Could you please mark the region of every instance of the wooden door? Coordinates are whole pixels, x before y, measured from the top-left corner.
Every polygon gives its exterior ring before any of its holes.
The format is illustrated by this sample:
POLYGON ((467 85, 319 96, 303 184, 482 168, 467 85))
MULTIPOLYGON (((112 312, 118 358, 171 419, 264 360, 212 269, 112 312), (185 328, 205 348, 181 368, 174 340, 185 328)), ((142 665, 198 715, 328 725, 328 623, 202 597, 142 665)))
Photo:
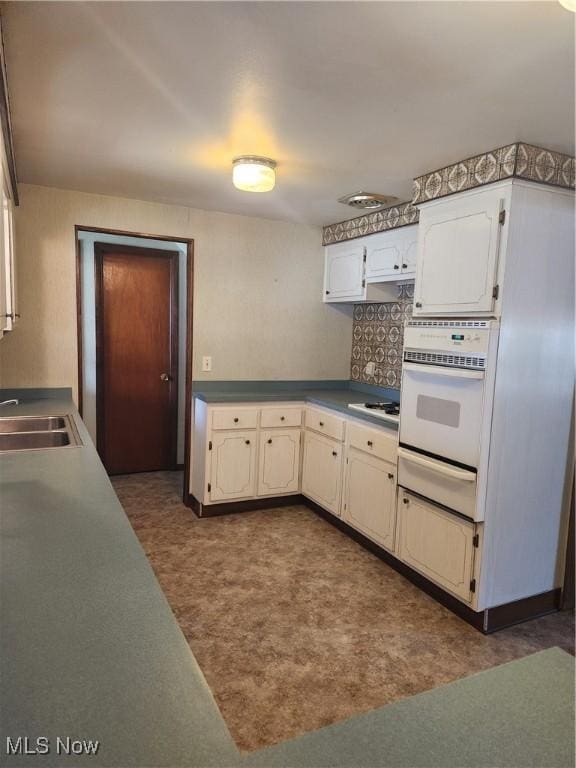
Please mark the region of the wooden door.
POLYGON ((335 301, 348 301, 352 299, 357 299, 361 300, 365 298, 364 263, 364 257, 365 251, 364 246, 356 243, 343 243, 326 247, 325 259, 325 273, 324 300, 328 302, 335 301))
POLYGON ((419 223, 418 246, 418 258, 414 302, 414 315, 453 315, 465 317, 470 314, 489 315, 493 313, 495 302, 493 295, 495 289, 500 235, 500 214, 503 208, 503 193, 497 189, 462 197, 457 196, 421 209, 419 223))
POLYGON ((471 601, 472 596, 471 583, 474 561, 474 548, 473 539, 476 527, 473 523, 446 511, 428 502, 403 491, 399 494, 398 505, 399 529, 398 556, 402 560, 434 582, 467 602, 471 601))
POLYGON ((176 465, 178 381, 178 252, 100 243, 95 243, 96 306, 97 406, 97 444, 99 453, 109 474, 115 474, 174 469, 176 465))
POLYGON ((283 430, 273 429, 260 432, 260 439, 258 485, 258 496, 290 494, 298 492, 299 487, 300 429, 293 429, 283 430))
POLYGON ((255 467, 256 431, 244 431, 238 430, 227 432, 214 432, 212 438, 210 484, 210 501, 216 501, 249 498, 255 496, 255 467))
POLYGON ((302 474, 302 493, 329 511, 340 516, 340 506, 342 479, 342 454, 343 446, 331 439, 306 430, 304 440, 304 452, 302 474))
POLYGON ((352 448, 349 448, 346 469, 346 492, 343 518, 350 524, 375 541, 391 551, 394 549, 396 514, 396 489, 395 468, 392 464, 352 448))

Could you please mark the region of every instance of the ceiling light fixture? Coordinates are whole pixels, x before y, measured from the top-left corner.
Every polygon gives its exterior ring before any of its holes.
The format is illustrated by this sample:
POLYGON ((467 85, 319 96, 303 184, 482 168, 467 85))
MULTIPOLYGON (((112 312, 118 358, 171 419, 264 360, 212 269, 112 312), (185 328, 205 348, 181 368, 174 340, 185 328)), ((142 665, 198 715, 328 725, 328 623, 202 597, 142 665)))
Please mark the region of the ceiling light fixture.
POLYGON ((233 160, 233 183, 236 188, 243 191, 258 192, 264 192, 271 191, 275 185, 275 174, 276 162, 268 158, 250 155, 238 157, 233 160))
POLYGON ((566 9, 568 10, 576 13, 576 0, 559 0, 560 4, 566 9))

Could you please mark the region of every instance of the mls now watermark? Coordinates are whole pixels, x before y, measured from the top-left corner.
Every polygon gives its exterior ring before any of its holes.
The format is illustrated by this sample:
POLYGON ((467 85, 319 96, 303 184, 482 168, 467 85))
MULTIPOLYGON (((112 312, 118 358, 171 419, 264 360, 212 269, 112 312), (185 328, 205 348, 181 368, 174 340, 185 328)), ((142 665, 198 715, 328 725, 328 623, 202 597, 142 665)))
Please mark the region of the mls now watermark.
POLYGON ((34 739, 27 737, 6 737, 6 755, 45 755, 54 753, 60 755, 97 755, 100 745, 99 741, 95 740, 79 739, 74 739, 70 737, 56 737, 55 741, 47 737, 41 736, 34 739))

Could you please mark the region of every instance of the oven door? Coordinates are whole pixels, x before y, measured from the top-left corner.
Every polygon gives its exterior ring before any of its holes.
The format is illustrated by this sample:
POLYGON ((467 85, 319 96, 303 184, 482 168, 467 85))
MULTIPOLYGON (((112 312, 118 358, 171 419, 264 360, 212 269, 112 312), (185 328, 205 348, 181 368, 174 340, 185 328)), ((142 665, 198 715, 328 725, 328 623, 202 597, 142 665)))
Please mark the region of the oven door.
POLYGON ((400 443, 474 468, 478 468, 485 390, 485 376, 483 371, 407 363, 403 363, 400 432, 400 443))

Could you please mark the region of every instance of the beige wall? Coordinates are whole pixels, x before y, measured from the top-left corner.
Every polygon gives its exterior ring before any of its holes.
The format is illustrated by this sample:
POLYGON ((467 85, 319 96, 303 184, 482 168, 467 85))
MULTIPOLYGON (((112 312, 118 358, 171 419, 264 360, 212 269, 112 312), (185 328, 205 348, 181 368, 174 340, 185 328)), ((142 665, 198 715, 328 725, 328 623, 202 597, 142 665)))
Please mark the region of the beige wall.
POLYGON ((21 321, 15 331, 0 340, 0 386, 73 386, 76 392, 77 376, 75 259, 74 224, 189 238, 195 239, 194 310, 194 379, 301 379, 348 378, 352 325, 349 308, 326 306, 321 302, 323 261, 320 228, 146 202, 20 184, 20 205, 16 217, 16 241, 21 321), (200 371, 202 355, 213 355, 213 372, 205 375, 200 371))

